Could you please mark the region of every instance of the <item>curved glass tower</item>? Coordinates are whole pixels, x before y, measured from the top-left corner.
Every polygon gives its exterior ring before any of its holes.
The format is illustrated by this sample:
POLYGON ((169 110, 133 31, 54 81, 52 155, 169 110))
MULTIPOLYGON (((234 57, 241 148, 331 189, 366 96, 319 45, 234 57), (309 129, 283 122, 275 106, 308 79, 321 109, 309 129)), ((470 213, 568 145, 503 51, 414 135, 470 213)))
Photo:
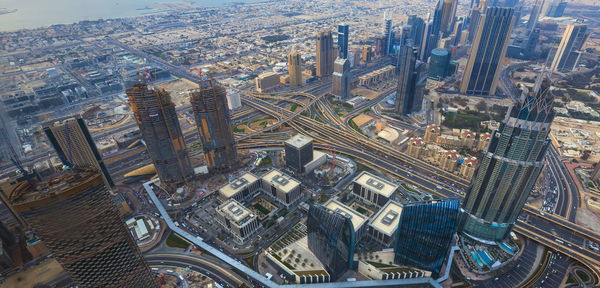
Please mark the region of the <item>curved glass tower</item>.
POLYGON ((552 108, 553 99, 550 89, 550 81, 541 74, 538 78, 532 92, 524 93, 519 102, 510 109, 499 129, 493 132, 492 138, 474 178, 462 207, 465 213, 463 233, 482 241, 489 242, 503 240, 511 229, 524 205, 529 194, 541 171, 545 154, 550 142, 548 136, 554 115, 552 108))

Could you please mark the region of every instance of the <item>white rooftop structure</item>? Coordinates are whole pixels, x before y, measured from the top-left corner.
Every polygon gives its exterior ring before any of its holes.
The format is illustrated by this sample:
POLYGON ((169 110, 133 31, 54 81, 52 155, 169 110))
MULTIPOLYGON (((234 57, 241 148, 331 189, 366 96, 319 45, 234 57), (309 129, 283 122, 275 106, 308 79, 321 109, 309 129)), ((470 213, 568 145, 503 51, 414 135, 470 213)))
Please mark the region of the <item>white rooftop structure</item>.
POLYGON ((244 174, 230 183, 226 184, 219 189, 219 193, 226 198, 230 198, 250 185, 258 181, 258 177, 249 172, 244 174))
POLYGON ((363 171, 352 181, 357 183, 371 191, 389 198, 397 189, 399 186, 389 181, 365 171, 363 171))
POLYGON ((239 226, 244 226, 246 219, 250 219, 255 216, 252 212, 234 199, 229 199, 217 207, 217 212, 223 215, 232 222, 239 226))
POLYGON ((297 187, 301 185, 301 183, 295 179, 288 175, 276 169, 272 169, 272 170, 265 174, 262 178, 263 181, 281 191, 284 193, 287 193, 293 190, 297 187))
POLYGON ((388 201, 384 207, 373 217, 369 224, 370 226, 384 234, 390 236, 396 231, 402 212, 403 208, 401 204, 397 202, 393 201, 388 201))
POLYGON ((339 213, 345 216, 349 216, 354 227, 354 231, 358 231, 362 226, 368 219, 366 216, 347 206, 337 200, 333 199, 325 203, 324 207, 334 212, 339 213))
POLYGON ((296 135, 285 141, 285 143, 289 145, 298 149, 299 149, 309 144, 313 141, 313 139, 307 136, 300 134, 296 134, 296 135))

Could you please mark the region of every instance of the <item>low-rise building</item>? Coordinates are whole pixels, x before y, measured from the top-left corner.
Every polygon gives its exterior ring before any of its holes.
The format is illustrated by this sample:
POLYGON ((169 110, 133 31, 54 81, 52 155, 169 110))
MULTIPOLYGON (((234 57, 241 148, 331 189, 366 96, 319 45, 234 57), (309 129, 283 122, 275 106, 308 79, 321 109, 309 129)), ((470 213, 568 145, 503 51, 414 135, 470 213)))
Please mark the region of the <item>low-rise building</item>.
POLYGON ((260 192, 260 186, 259 178, 255 175, 249 172, 239 177, 231 182, 224 185, 218 189, 219 194, 219 198, 223 201, 227 200, 232 198, 240 202, 245 202, 253 197, 260 192))
POLYGON ((335 199, 331 199, 322 205, 330 211, 340 214, 350 219, 355 233, 356 242, 358 242, 366 232, 367 228, 368 217, 351 208, 335 199))
POLYGON ((373 117, 370 116, 365 114, 360 114, 352 119, 352 122, 364 133, 370 135, 376 127, 376 123, 373 117))
POLYGON ((459 155, 457 151, 455 150, 449 150, 451 151, 447 151, 440 155, 439 164, 439 166, 443 169, 447 171, 452 172, 456 169, 458 163, 459 155))
POLYGON ((397 228, 402 210, 402 205, 394 201, 390 200, 372 218, 369 223, 368 233, 371 238, 385 247, 391 247, 392 244, 395 237, 395 232, 397 228))
POLYGON ((262 73, 255 79, 256 89, 257 92, 262 93, 266 92, 278 86, 280 82, 280 74, 279 74, 275 72, 266 72, 262 73))
POLYGON ((466 179, 472 179, 476 170, 478 161, 476 157, 469 157, 464 159, 463 163, 461 164, 460 171, 461 176, 466 179))
POLYGON ((362 199, 365 202, 380 207, 384 206, 389 200, 393 193, 397 190, 399 186, 389 181, 365 171, 363 171, 358 176, 353 179, 353 194, 362 199))
POLYGON ((276 169, 272 169, 263 176, 262 175, 261 182, 262 188, 266 194, 287 207, 295 203, 300 199, 301 199, 302 193, 301 183, 292 177, 276 169))
POLYGON ((407 153, 411 156, 417 158, 424 156, 426 147, 425 143, 421 137, 414 137, 409 140, 408 145, 407 153))
POLYGON ((476 146, 475 145, 476 137, 476 133, 468 129, 462 129, 459 137, 461 141, 461 146, 471 149, 476 146))
POLYGON ((424 141, 429 143, 433 143, 436 142, 437 138, 437 137, 441 135, 441 128, 438 126, 434 124, 430 124, 432 125, 428 125, 425 130, 424 141))
POLYGON ((234 241, 239 244, 242 244, 260 228, 257 216, 237 201, 233 199, 229 199, 216 208, 217 216, 215 220, 234 236, 234 241))
POLYGON ((482 151, 488 150, 487 149, 487 148, 490 142, 491 136, 491 134, 489 133, 483 133, 482 135, 481 133, 477 144, 477 150, 482 151))

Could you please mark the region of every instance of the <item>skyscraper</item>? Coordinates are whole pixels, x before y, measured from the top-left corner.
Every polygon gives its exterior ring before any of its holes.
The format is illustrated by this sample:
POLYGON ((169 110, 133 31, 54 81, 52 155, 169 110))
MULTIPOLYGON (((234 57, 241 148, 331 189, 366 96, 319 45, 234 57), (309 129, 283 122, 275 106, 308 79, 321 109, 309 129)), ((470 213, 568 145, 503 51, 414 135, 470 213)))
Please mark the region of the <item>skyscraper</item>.
POLYGON ((414 48, 407 46, 401 46, 398 57, 398 82, 396 94, 395 108, 395 112, 400 115, 407 115, 413 112, 412 110, 415 98, 416 78, 415 72, 416 54, 414 48))
POLYGON ((434 10, 433 19, 432 21, 428 21, 428 25, 425 29, 426 33, 426 37, 424 37, 424 49, 422 50, 421 59, 423 62, 427 62, 431 52, 435 48, 437 48, 438 42, 441 37, 441 28, 443 9, 443 4, 442 0, 438 0, 438 1, 434 10))
POLYGON ((505 118, 498 129, 493 132, 490 143, 472 182, 466 197, 463 201, 462 208, 465 212, 464 233, 478 240, 492 242, 502 240, 508 235, 528 197, 531 190, 539 175, 542 168, 546 151, 550 142, 548 136, 554 115, 552 107, 553 99, 550 89, 550 80, 542 73, 538 78, 532 91, 523 93, 519 102, 509 109, 505 118))
POLYGON ((393 29, 392 19, 388 19, 384 14, 383 32, 382 30, 384 40, 383 47, 383 51, 382 55, 386 56, 390 54, 392 49, 393 41, 393 32, 392 27, 393 29))
POLYGON ((204 157, 207 166, 210 173, 225 173, 237 168, 237 152, 231 124, 231 119, 227 105, 226 94, 226 90, 213 79, 204 80, 201 80, 199 89, 192 91, 190 101, 197 127, 203 147, 204 157))
POLYGON ((302 70, 302 59, 300 54, 294 47, 288 55, 288 70, 289 80, 290 86, 294 88, 299 87, 303 84, 302 75, 301 68, 302 70))
POLYGON ((338 57, 343 59, 347 59, 348 57, 348 49, 349 29, 349 25, 345 24, 341 24, 343 25, 338 25, 337 43, 338 47, 338 57))
POLYGON ((342 100, 346 100, 350 97, 351 73, 350 60, 342 58, 337 58, 334 64, 334 71, 332 79, 332 94, 342 100))
POLYGON ((537 22, 542 9, 542 7, 544 4, 544 0, 535 0, 535 2, 532 8, 527 25, 527 30, 533 30, 537 22))
POLYGON ((536 27, 530 33, 528 39, 524 44, 522 48, 524 54, 527 59, 535 59, 537 55, 536 50, 537 44, 539 40, 540 32, 540 28, 536 27))
POLYGON ((165 90, 159 89, 149 89, 147 84, 139 83, 126 90, 129 102, 150 157, 153 162, 163 187, 170 192, 174 192, 178 188, 182 186, 192 179, 194 175, 175 108, 175 104, 171 101, 171 97, 165 90))
POLYGON ((410 38, 413 39, 413 43, 415 47, 420 47, 423 43, 423 38, 425 26, 425 23, 423 19, 418 17, 415 15, 409 15, 407 22, 407 23, 410 27, 410 38))
POLYGON ((552 71, 569 72, 575 68, 581 54, 580 50, 582 49, 589 35, 586 24, 577 23, 567 25, 564 32, 560 43, 556 51, 551 67, 552 71))
POLYGON ((35 183, 23 182, 19 183, 10 195, 11 204, 27 221, 76 284, 80 287, 158 287, 154 276, 144 261, 136 243, 124 223, 105 185, 102 175, 95 170, 75 168, 64 172, 46 182, 35 183))
POLYGON ((440 28, 442 38, 448 37, 452 32, 454 25, 455 16, 458 2, 458 0, 443 0, 440 28))
POLYGON ((114 185, 112 178, 108 171, 98 150, 84 121, 81 117, 72 117, 63 120, 55 122, 43 127, 45 133, 56 152, 64 165, 68 166, 73 165, 80 167, 92 167, 100 172, 107 188, 112 188, 114 185))
POLYGON ((394 248, 395 258, 395 263, 414 267, 432 272, 432 277, 436 278, 439 274, 442 267, 447 258, 453 239, 458 227, 460 201, 457 199, 442 199, 440 200, 433 200, 410 203, 404 203, 397 229, 394 248))
POLYGON ((470 50, 470 54, 465 69, 460 89, 460 93, 471 95, 495 95, 503 61, 509 41, 513 22, 513 8, 490 7, 486 11, 480 18, 478 28, 470 50))
POLYGON ((480 12, 480 8, 476 7, 475 7, 471 9, 468 26, 467 28, 468 30, 468 43, 471 43, 476 34, 477 29, 479 22, 481 13, 480 12))
POLYGON ((449 75, 450 62, 451 58, 448 50, 443 48, 435 48, 431 53, 429 66, 428 73, 428 77, 435 80, 439 81, 449 75))
POLYGON ((316 65, 317 73, 316 73, 318 77, 325 77, 331 75, 333 72, 333 67, 336 56, 336 50, 334 46, 333 39, 331 31, 327 31, 325 32, 320 32, 317 34, 316 45, 316 65))

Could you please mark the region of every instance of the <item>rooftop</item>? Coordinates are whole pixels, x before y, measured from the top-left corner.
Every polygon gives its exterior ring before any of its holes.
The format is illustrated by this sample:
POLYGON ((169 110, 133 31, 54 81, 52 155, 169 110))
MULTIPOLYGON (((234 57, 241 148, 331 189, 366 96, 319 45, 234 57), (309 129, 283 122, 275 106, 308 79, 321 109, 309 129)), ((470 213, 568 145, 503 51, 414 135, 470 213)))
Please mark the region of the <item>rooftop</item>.
POLYGON ((268 172, 262 176, 262 180, 266 182, 280 190, 285 193, 287 193, 291 191, 297 187, 300 186, 300 182, 288 175, 276 169, 272 169, 272 170, 268 172))
POLYGON ((245 220, 256 216, 248 209, 234 199, 229 199, 217 207, 217 212, 225 216, 226 218, 240 226, 242 226, 245 224, 245 220))
POLYGON ((346 216, 349 216, 353 225, 355 231, 357 231, 368 219, 366 216, 354 210, 338 201, 338 200, 333 199, 324 204, 327 209, 346 216))
POLYGON ((389 198, 396 190, 399 186, 389 181, 365 171, 363 171, 352 181, 359 184, 364 187, 365 187, 374 192, 389 198))
POLYGON ((396 231, 400 218, 403 209, 401 204, 397 202, 390 200, 384 206, 372 219, 369 224, 374 228, 379 231, 389 236, 390 236, 396 231))
POLYGON ((219 193, 224 197, 229 198, 243 190, 250 185, 258 181, 258 177, 252 173, 248 172, 231 182, 219 188, 219 193))
POLYGON ((370 122, 374 120, 374 118, 368 115, 364 114, 360 114, 352 119, 353 122, 359 127, 361 127, 370 122))
POLYGON ((286 141, 285 142, 286 144, 299 149, 311 143, 312 143, 313 139, 307 136, 301 134, 297 134, 286 141))

